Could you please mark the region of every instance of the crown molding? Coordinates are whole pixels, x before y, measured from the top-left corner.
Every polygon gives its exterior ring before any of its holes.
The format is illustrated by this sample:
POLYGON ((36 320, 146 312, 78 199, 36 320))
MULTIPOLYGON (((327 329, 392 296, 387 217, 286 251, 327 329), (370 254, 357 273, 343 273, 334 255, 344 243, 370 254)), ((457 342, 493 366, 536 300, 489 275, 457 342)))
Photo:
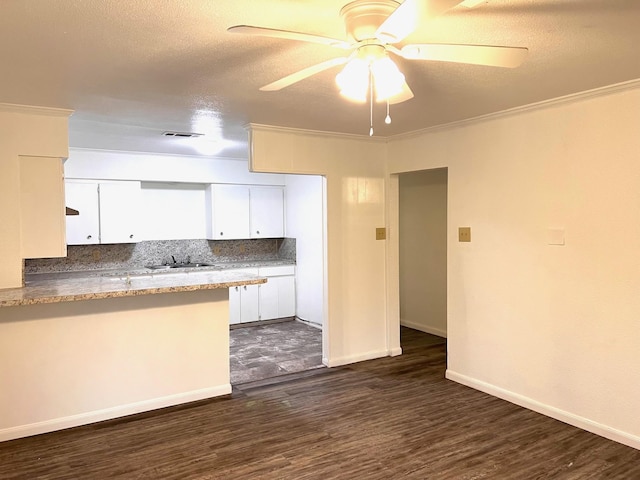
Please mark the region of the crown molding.
POLYGON ((574 103, 585 100, 627 91, 640 88, 640 79, 634 79, 634 80, 623 82, 555 98, 488 114, 417 130, 387 137, 391 141, 404 139, 445 130, 448 130, 508 117, 539 110, 574 103))
POLYGON ((58 108, 37 106, 24 105, 5 103, 0 103, 0 112, 15 113, 59 117, 70 117, 74 112, 74 110, 58 108))
POLYGON ((282 133, 289 133, 293 134, 326 137, 345 139, 363 140, 382 143, 386 143, 390 137, 374 136, 355 134, 334 132, 315 130, 288 127, 265 125, 263 124, 249 123, 244 126, 245 129, 250 130, 270 131, 282 133))

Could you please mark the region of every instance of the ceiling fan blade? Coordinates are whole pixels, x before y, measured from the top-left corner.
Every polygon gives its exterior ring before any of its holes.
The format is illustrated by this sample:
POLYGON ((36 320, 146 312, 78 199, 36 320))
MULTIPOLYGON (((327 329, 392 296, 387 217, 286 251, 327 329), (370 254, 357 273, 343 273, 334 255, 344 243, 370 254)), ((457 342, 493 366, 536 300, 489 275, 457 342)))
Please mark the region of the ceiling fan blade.
POLYGON ((519 66, 524 61, 529 49, 522 47, 490 46, 476 45, 428 44, 414 44, 404 46, 400 51, 402 56, 407 59, 412 59, 440 61, 512 68, 519 66))
POLYGON ((385 43, 396 43, 402 40, 414 31, 417 27, 419 22, 427 21, 432 19, 461 3, 463 0, 405 0, 380 26, 375 34, 378 39, 385 43))
POLYGON ((326 45, 338 48, 347 49, 351 48, 350 44, 344 41, 327 37, 304 33, 298 32, 243 25, 228 27, 227 32, 278 38, 289 39, 326 45))
POLYGON ((345 64, 349 59, 349 57, 338 57, 306 68, 298 71, 260 88, 261 91, 275 91, 280 90, 291 85, 316 74, 335 66, 345 64))
POLYGON ((398 104, 403 102, 409 100, 415 96, 412 91, 405 81, 402 88, 402 92, 388 99, 390 104, 398 104))

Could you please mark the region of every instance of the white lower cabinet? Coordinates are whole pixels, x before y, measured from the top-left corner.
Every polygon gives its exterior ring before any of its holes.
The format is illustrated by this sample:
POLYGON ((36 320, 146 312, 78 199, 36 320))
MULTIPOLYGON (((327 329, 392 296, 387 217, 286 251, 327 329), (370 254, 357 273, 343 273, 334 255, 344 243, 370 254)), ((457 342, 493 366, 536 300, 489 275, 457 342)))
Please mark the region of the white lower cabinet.
POLYGON ((260 320, 268 320, 278 318, 280 318, 279 313, 278 290, 278 277, 272 277, 268 279, 267 283, 259 285, 259 308, 260 320))
POLYGON ((278 266, 276 267, 262 267, 258 269, 243 269, 242 271, 259 275, 267 278, 267 282, 259 285, 248 285, 240 287, 233 287, 229 289, 229 299, 230 325, 255 321, 291 317, 295 316, 295 266, 278 266))
POLYGON ((265 320, 295 316, 295 266, 289 266, 262 267, 258 269, 258 275, 268 277, 267 284, 260 284, 260 320, 265 320))
POLYGON ((256 321, 259 320, 259 285, 245 285, 230 288, 229 297, 230 324, 236 324, 256 321))
POLYGON ((278 277, 278 309, 279 317, 293 317, 296 313, 295 290, 295 276, 293 275, 278 277))

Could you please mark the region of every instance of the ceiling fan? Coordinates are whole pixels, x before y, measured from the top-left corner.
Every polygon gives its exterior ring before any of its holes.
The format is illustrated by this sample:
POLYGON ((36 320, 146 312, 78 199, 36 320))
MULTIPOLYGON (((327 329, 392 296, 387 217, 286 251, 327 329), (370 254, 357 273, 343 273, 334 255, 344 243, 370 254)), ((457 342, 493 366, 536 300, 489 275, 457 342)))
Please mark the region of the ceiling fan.
MULTIPOLYGON (((417 28, 419 20, 429 20, 460 4, 479 3, 475 0, 405 0, 401 3, 393 0, 357 0, 345 5, 339 13, 345 23, 348 40, 342 40, 306 33, 244 25, 228 27, 228 32, 295 40, 325 45, 353 52, 349 55, 334 58, 295 72, 260 88, 263 91, 277 91, 338 65, 346 65, 337 76, 336 81, 343 95, 352 100, 364 102, 369 99, 373 111, 373 93, 375 89, 377 101, 387 101, 387 105, 403 102, 413 97, 413 93, 407 84, 404 77, 390 57, 389 53, 408 60, 421 60, 442 61, 512 68, 519 66, 524 60, 528 52, 528 48, 501 46, 441 44, 405 44, 398 49, 397 45, 417 28)), ((388 112, 386 122, 390 123, 388 112)))

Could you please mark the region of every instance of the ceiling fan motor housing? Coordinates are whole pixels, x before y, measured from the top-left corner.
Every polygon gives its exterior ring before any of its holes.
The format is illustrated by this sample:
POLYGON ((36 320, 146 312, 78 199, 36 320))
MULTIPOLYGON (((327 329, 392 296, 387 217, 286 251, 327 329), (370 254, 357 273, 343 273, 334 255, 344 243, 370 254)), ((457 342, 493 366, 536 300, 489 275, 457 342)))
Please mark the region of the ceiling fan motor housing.
POLYGON ((347 34, 353 42, 358 42, 376 38, 376 32, 378 28, 400 4, 393 0, 357 0, 346 5, 341 9, 340 14, 345 24, 347 34))

